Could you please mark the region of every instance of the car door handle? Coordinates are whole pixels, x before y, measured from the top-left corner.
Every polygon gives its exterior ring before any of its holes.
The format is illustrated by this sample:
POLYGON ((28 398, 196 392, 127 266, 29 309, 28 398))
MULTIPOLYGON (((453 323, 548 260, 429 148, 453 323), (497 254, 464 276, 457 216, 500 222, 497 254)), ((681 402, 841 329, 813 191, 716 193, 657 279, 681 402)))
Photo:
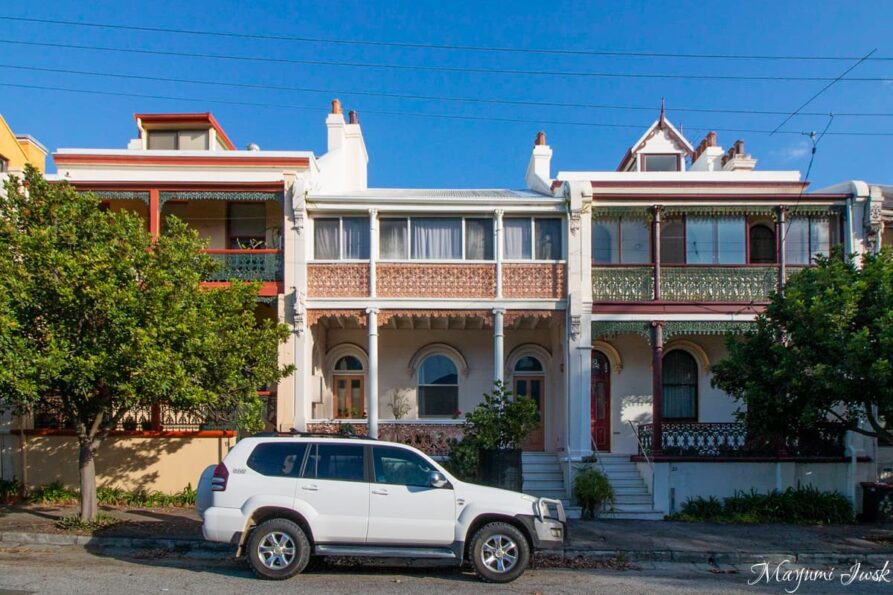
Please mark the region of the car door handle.
POLYGON ((308 491, 318 491, 318 486, 314 484, 310 484, 308 485, 302 485, 302 489, 308 491))
POLYGON ((384 489, 373 489, 372 488, 371 493, 377 495, 387 495, 389 494, 388 490, 384 489))

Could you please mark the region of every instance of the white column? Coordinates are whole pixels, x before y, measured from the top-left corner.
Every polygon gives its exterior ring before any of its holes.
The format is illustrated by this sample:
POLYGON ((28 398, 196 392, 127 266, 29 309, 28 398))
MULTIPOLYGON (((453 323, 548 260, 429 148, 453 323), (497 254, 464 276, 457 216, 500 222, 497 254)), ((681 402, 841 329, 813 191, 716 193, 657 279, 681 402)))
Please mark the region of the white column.
POLYGON ((494 344, 493 348, 494 362, 494 381, 503 382, 504 356, 504 316, 505 310, 501 308, 493 309, 494 319, 494 344))
POLYGON ((503 210, 499 209, 495 211, 494 230, 494 254, 496 262, 496 298, 501 299, 503 295, 502 268, 502 262, 504 254, 503 247, 503 210))
POLYGON ((372 208, 368 210, 369 216, 370 242, 369 282, 370 286, 369 293, 369 297, 376 298, 376 268, 379 250, 379 241, 377 209, 372 208))
POLYGON ((377 316, 379 309, 369 307, 366 311, 368 318, 367 322, 368 328, 368 365, 366 391, 366 405, 369 437, 378 438, 378 329, 377 316))

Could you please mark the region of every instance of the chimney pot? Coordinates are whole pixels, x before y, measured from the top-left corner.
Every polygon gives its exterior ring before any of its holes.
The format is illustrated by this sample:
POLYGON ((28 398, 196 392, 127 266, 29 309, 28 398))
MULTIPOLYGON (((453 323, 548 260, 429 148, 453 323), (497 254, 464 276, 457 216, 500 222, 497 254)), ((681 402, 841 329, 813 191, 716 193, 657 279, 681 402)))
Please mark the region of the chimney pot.
POLYGON ((535 144, 535 145, 540 146, 542 146, 546 144, 546 136, 544 131, 539 131, 536 137, 535 144))
POLYGON ((736 154, 744 155, 745 151, 744 150, 744 144, 743 140, 737 140, 734 145, 736 154))
POLYGON ((358 115, 356 111, 354 110, 350 110, 348 116, 349 114, 349 123, 352 124, 358 124, 358 115))
POLYGON ((331 113, 334 114, 340 114, 342 113, 342 109, 340 100, 336 98, 337 99, 333 99, 331 103, 332 107, 331 113))
POLYGON ((715 132, 711 131, 706 136, 707 146, 712 146, 710 147, 716 146, 716 144, 717 136, 715 132))

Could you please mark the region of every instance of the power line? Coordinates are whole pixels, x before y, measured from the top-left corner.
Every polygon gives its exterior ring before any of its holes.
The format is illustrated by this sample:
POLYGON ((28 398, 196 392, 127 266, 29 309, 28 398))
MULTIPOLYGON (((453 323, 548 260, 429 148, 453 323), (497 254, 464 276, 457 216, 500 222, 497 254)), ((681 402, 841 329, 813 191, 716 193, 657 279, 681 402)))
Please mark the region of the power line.
MULTIPOLYGON (((617 73, 570 71, 505 69, 492 68, 373 63, 325 60, 296 59, 238 55, 139 49, 29 41, 0 39, 0 43, 24 46, 111 52, 147 55, 168 56, 273 63, 398 70, 512 75, 533 76, 553 76, 570 77, 692 80, 741 81, 837 81, 831 77, 759 75, 705 75, 646 73, 617 73)), ((844 79, 848 82, 882 82, 893 81, 891 77, 863 77, 844 79)))
POLYGON ((806 101, 798 107, 795 111, 790 114, 773 130, 772 135, 776 132, 802 110, 836 83, 840 81, 850 72, 863 63, 873 54, 878 50, 875 48, 869 52, 832 81, 827 84, 806 101))
MULTIPOLYGON (((384 47, 392 47, 414 49, 531 54, 655 58, 764 60, 809 61, 846 61, 858 59, 854 57, 795 55, 760 55, 705 53, 686 53, 619 50, 589 50, 558 48, 521 48, 511 47, 384 41, 301 36, 214 31, 210 30, 169 28, 165 27, 127 25, 108 23, 8 16, 0 16, 0 20, 118 30, 124 30, 155 33, 166 33, 246 39, 384 47)), ((879 57, 871 60, 886 61, 893 60, 893 58, 879 57)))
MULTIPOLYGON (((266 84, 165 77, 145 75, 51 68, 0 63, 0 68, 29 71, 129 79, 138 80, 181 83, 239 88, 330 94, 381 97, 400 99, 470 103, 517 105, 521 106, 643 111, 654 112, 654 106, 640 106, 559 102, 516 99, 493 99, 468 97, 406 94, 395 93, 300 87, 266 84)), ((712 113, 754 115, 788 115, 787 111, 757 110, 742 110, 718 108, 674 108, 670 111, 681 113, 712 113)), ((893 117, 893 112, 840 112, 836 115, 859 117, 893 117)), ((827 116, 826 112, 801 112, 797 115, 810 116, 827 116)))
MULTIPOLYGON (((0 87, 5 87, 109 96, 134 97, 148 99, 195 102, 204 103, 299 110, 321 111, 319 106, 213 99, 179 96, 174 96, 73 88, 39 85, 8 83, 0 83, 0 87)), ((558 125, 562 126, 635 129, 640 130, 644 127, 640 124, 621 124, 558 120, 541 120, 500 117, 460 115, 403 111, 375 110, 363 110, 364 114, 406 117, 417 117, 429 119, 439 119, 530 124, 535 125, 558 125)), ((694 130, 736 133, 769 134, 773 131, 761 129, 688 127, 694 130)), ((844 132, 830 132, 826 134, 837 136, 882 137, 893 136, 893 132, 875 132, 848 131, 844 132)), ((801 131, 779 131, 778 134, 801 135, 801 131)))

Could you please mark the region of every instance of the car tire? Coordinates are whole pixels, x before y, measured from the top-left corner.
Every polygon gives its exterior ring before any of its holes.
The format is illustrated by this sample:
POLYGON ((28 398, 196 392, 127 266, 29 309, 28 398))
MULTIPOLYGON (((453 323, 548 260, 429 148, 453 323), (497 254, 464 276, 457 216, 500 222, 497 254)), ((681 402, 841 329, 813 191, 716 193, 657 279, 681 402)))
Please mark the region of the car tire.
POLYGON ((507 583, 513 581, 523 574, 528 565, 530 557, 530 547, 526 538, 517 528, 510 524, 502 522, 490 522, 477 531, 472 539, 469 555, 473 567, 478 577, 485 582, 500 583, 507 583))
POLYGON ((264 522, 253 529, 248 541, 247 556, 252 571, 261 578, 271 580, 285 580, 303 571, 309 562, 311 546, 305 533, 299 525, 288 519, 276 518, 264 522))

